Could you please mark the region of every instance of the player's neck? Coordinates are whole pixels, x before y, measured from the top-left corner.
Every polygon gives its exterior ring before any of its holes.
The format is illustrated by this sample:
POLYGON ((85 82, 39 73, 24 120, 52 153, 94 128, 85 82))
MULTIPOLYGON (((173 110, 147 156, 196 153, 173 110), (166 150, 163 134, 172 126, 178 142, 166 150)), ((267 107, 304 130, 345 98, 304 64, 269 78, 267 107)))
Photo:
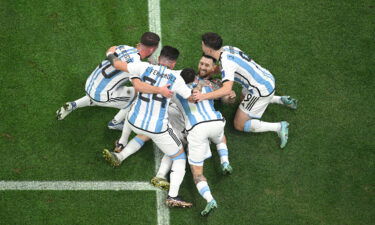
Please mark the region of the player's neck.
POLYGON ((217 50, 212 53, 212 57, 216 59, 217 60, 221 59, 220 58, 220 57, 222 50, 220 49, 221 50, 217 50))

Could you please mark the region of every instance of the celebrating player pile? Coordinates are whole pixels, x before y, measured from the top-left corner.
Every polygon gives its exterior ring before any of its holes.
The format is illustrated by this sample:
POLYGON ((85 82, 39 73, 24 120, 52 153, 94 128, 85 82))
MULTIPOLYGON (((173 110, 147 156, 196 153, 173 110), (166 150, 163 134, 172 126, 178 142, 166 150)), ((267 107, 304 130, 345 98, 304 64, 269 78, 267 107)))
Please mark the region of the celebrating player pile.
POLYGON ((107 126, 111 129, 122 130, 122 135, 115 145, 114 151, 103 150, 103 157, 113 166, 119 166, 128 157, 140 149, 146 141, 152 140, 159 149, 165 154, 158 172, 150 182, 155 186, 169 191, 166 203, 169 207, 191 207, 192 203, 185 201, 177 195, 185 174, 186 160, 185 148, 188 152, 187 157, 196 187, 201 196, 208 202, 201 215, 205 216, 219 206, 211 193, 206 177, 203 174, 204 161, 211 157, 210 142, 214 143, 220 156, 221 170, 224 175, 233 173, 233 169, 229 162, 227 142, 224 132, 225 120, 221 113, 214 109, 214 100, 220 99, 225 103, 234 103, 236 99, 236 94, 232 89, 234 81, 242 86, 242 99, 234 119, 234 127, 238 130, 248 132, 260 132, 273 131, 277 133, 281 140, 280 147, 284 149, 288 140, 288 128, 289 124, 285 121, 274 123, 265 122, 260 120, 269 103, 275 103, 284 105, 293 109, 297 109, 297 100, 286 96, 275 96, 275 80, 273 75, 236 47, 222 46, 223 39, 216 33, 206 33, 202 35, 202 47, 203 55, 199 62, 197 77, 193 69, 173 70, 180 52, 175 48, 168 46, 162 48, 157 65, 140 61, 151 55, 156 49, 160 39, 158 35, 147 31, 142 35, 140 43, 135 48, 125 45, 111 47, 107 52, 107 59, 101 62, 87 80, 86 85, 86 96, 73 102, 68 102, 57 111, 57 119, 62 120, 71 112, 77 108, 94 105, 119 108, 121 110, 107 126), (212 75, 220 71, 216 64, 217 60, 220 64, 221 72, 221 81, 212 79, 212 75), (122 85, 127 81, 131 81, 133 87, 126 87, 122 85), (132 140, 128 141, 129 136, 132 131, 137 134, 132 140), (170 171, 169 182, 166 176, 170 171))

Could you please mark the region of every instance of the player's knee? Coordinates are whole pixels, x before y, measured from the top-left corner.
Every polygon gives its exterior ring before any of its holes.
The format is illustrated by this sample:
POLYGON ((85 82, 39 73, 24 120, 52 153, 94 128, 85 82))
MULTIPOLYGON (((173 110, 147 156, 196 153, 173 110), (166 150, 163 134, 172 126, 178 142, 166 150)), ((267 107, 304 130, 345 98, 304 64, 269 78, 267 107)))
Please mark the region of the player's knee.
POLYGON ((196 184, 202 181, 207 181, 207 180, 203 174, 193 174, 193 178, 195 183, 196 184))
POLYGON ((244 125, 244 124, 237 120, 234 120, 234 128, 239 131, 243 131, 244 125))

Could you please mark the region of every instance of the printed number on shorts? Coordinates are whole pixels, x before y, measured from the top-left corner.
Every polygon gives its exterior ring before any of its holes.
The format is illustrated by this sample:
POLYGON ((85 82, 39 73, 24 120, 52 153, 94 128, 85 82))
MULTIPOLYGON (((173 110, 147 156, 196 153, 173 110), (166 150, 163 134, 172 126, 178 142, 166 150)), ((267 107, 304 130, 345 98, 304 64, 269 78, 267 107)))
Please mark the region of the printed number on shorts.
POLYGON ((259 98, 260 97, 252 96, 251 94, 247 94, 244 99, 242 103, 241 103, 243 107, 247 110, 250 110, 252 108, 259 98))
MULTIPOLYGON (((166 104, 166 98, 159 94, 152 94, 152 99, 156 101, 158 101, 162 103, 161 107, 164 108, 165 108, 166 104)), ((150 94, 145 94, 140 92, 139 95, 139 99, 146 102, 150 102, 150 98, 147 96, 150 94)), ((157 81, 149 77, 145 76, 144 78, 143 76, 143 81, 153 86, 156 82, 157 81)))

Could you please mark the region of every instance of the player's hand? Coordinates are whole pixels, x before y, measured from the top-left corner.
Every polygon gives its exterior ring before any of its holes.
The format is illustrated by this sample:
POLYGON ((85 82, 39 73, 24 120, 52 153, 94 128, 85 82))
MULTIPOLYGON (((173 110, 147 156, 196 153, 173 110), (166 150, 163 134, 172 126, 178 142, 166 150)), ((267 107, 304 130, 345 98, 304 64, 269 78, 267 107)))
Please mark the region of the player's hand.
POLYGON ((167 98, 171 98, 173 95, 173 91, 169 90, 169 88, 170 84, 167 84, 167 85, 160 87, 160 89, 159 94, 160 94, 165 97, 167 98))
POLYGON ((230 94, 228 95, 230 99, 236 98, 236 93, 232 90, 230 94))
POLYGON ((202 93, 201 92, 197 90, 193 90, 193 92, 192 97, 193 95, 193 100, 197 102, 200 101, 204 100, 203 96, 204 97, 202 93))
POLYGON ((116 49, 116 46, 113 46, 109 48, 106 53, 107 57, 110 53, 111 54, 115 53, 116 49))

